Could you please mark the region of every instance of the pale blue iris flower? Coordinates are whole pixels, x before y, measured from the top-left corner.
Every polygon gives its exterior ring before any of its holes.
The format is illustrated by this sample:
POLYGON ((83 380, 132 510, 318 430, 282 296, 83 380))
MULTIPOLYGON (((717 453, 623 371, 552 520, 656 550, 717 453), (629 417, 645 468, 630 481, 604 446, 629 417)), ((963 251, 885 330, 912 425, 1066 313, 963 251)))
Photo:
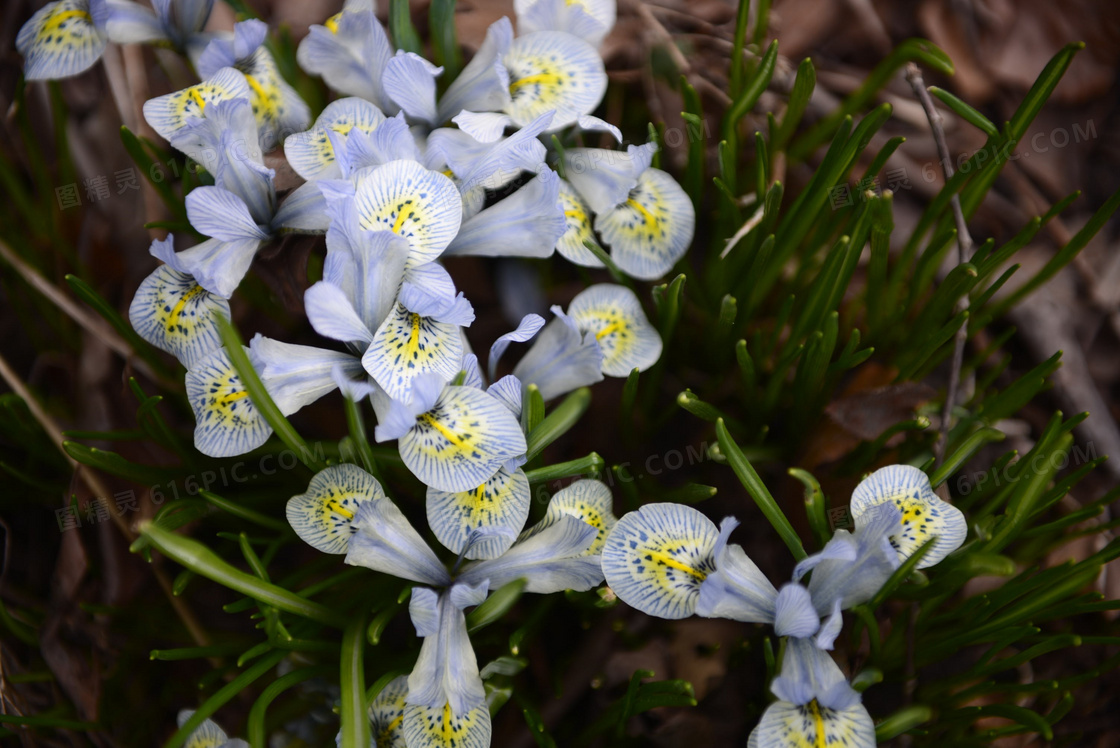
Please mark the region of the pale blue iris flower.
POLYGON ((513 373, 525 386, 536 385, 542 397, 546 401, 576 389, 603 380, 602 368, 603 354, 594 333, 582 331, 574 320, 557 304, 550 309, 556 317, 543 327, 533 344, 513 369, 513 373))
POLYGON ((685 505, 655 502, 622 516, 608 536, 602 554, 603 571, 608 585, 625 603, 650 615, 668 619, 680 619, 694 615, 725 618, 744 622, 773 624, 779 636, 809 636, 816 632, 819 620, 810 612, 806 615, 802 606, 809 593, 797 585, 788 585, 779 593, 739 545, 727 543, 730 535, 739 522, 732 517, 725 518, 719 529, 699 511, 685 505))
POLYGON ((513 0, 519 31, 523 34, 536 31, 564 31, 581 38, 598 48, 615 23, 617 13, 616 0, 581 0, 575 3, 564 0, 513 0))
POLYGON ((152 0, 152 10, 132 0, 108 0, 109 15, 107 29, 111 40, 117 43, 145 43, 161 46, 167 46, 185 55, 196 65, 202 52, 215 35, 203 31, 213 8, 214 0, 152 0))
POLYGON ((634 277, 645 280, 654 280, 666 274, 684 255, 693 238, 695 223, 695 213, 690 199, 677 182, 668 174, 650 165, 657 145, 651 143, 641 146, 629 146, 626 152, 589 148, 568 149, 564 154, 565 176, 595 216, 594 226, 610 249, 611 257, 621 270, 634 277))
MULTIPOLYGON (((609 503, 604 507, 599 500, 585 522, 579 514, 556 508, 520 540, 492 559, 463 563, 450 572, 396 506, 389 500, 370 500, 358 505, 352 522, 346 558, 348 564, 362 566, 423 585, 413 588, 409 611, 418 636, 423 638, 421 651, 404 690, 398 688, 403 705, 403 729, 408 745, 444 745, 452 732, 459 746, 489 746, 491 728, 482 680, 466 628, 465 609, 483 603, 489 591, 517 579, 525 579, 527 592, 550 593, 567 589, 588 590, 603 581, 594 547, 602 529, 613 524, 609 503)), ((507 527, 475 532, 471 545, 494 535, 512 535, 507 527)))
POLYGON ((257 127, 248 101, 244 97, 216 102, 206 106, 204 117, 191 116, 171 137, 172 144, 194 159, 214 175, 215 185, 195 188, 186 198, 187 217, 196 230, 211 239, 178 254, 178 261, 205 289, 223 298, 229 298, 244 276, 259 248, 277 234, 290 231, 320 233, 324 228, 325 204, 318 190, 301 188, 292 193, 278 208, 274 183, 275 171, 264 166, 257 135, 257 127))
POLYGON ((109 40, 106 27, 110 12, 106 0, 56 0, 43 6, 21 27, 16 38, 16 48, 24 58, 24 75, 27 80, 50 80, 78 75, 93 66, 100 58, 109 40))
POLYGON ((748 741, 748 748, 795 748, 808 745, 843 745, 849 748, 874 748, 876 743, 874 726, 858 692, 853 689, 829 654, 804 640, 790 639, 785 650, 780 673, 771 683, 770 690, 779 699, 767 708, 748 741))
POLYGON ((307 129, 311 121, 310 110, 297 93, 283 78, 272 55, 263 44, 268 34, 268 26, 260 20, 252 19, 235 24, 233 35, 224 34, 211 41, 199 58, 197 65, 199 74, 204 80, 223 68, 232 67, 243 73, 250 88, 250 104, 259 129, 259 138, 264 151, 270 151, 282 143, 287 136, 307 129))
POLYGON ((407 399, 389 399, 387 404, 373 400, 380 419, 374 435, 378 442, 397 439, 402 461, 421 482, 438 490, 455 493, 475 489, 483 484, 503 466, 515 466, 517 458, 526 452, 526 441, 518 420, 501 401, 484 391, 468 386, 451 386, 439 374, 427 373, 413 378, 407 399))

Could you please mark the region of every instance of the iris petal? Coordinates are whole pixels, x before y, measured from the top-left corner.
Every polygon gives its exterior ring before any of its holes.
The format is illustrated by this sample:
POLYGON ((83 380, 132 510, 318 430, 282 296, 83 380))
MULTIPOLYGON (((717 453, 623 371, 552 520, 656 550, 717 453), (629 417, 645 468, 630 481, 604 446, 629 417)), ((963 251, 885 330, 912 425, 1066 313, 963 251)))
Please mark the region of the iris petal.
POLYGON ((554 31, 538 31, 516 38, 503 58, 503 63, 509 74, 510 102, 503 108, 515 124, 523 126, 549 110, 556 111, 550 127, 555 130, 574 123, 580 115, 589 114, 597 107, 605 92, 607 79, 602 60, 595 48, 582 39, 567 33, 554 31))
POLYGON ((662 350, 662 342, 658 333, 648 321, 637 296, 627 287, 611 284, 598 284, 590 287, 576 296, 569 307, 569 313, 581 330, 594 335, 603 354, 602 370, 607 376, 627 377, 633 369, 645 370, 658 361, 662 350))
POLYGON ((670 619, 686 618, 694 613, 698 602, 701 584, 715 568, 713 554, 719 534, 715 525, 699 511, 683 505, 668 503, 653 503, 621 517, 608 537, 602 553, 602 567, 608 584, 625 603, 650 615, 670 619))
POLYGON ((466 558, 475 559, 495 558, 508 550, 528 517, 531 496, 528 480, 522 470, 509 471, 503 468, 478 487, 464 492, 446 492, 428 487, 426 502, 428 522, 437 539, 453 553, 461 553, 466 549, 466 558), (493 527, 507 527, 511 532, 507 534, 496 534, 469 545, 470 537, 475 531, 493 527))
POLYGON ((146 101, 143 106, 143 114, 149 125, 166 140, 170 141, 174 135, 186 125, 190 117, 204 117, 206 107, 216 102, 241 98, 248 99, 251 91, 244 75, 230 66, 220 70, 212 77, 194 86, 146 101))
POLYGON ((428 748, 488 748, 491 744, 492 727, 489 711, 485 705, 475 708, 464 714, 455 714, 448 703, 441 707, 433 707, 421 705, 408 705, 404 714, 404 732, 406 745, 428 748))
POLYGON ((686 193, 672 177, 661 170, 649 168, 640 175, 636 186, 621 205, 597 216, 595 226, 611 249, 611 257, 625 273, 639 279, 652 280, 662 277, 685 254, 693 237, 695 221, 694 208, 686 193))
POLYGON ((410 245, 409 267, 432 261, 439 256, 459 231, 462 214, 462 203, 458 192, 451 180, 439 172, 430 171, 414 161, 397 160, 374 170, 359 183, 355 200, 360 227, 369 230, 388 230, 406 238, 410 245))
POLYGON ((401 304, 397 304, 380 326, 362 359, 364 368, 392 398, 401 400, 406 397, 414 379, 421 374, 437 374, 445 382, 451 382, 459 372, 463 351, 461 329, 457 324, 442 322, 411 312, 401 304))
POLYGON ((134 328, 141 337, 159 348, 173 354, 189 369, 207 355, 222 346, 215 322, 215 314, 228 318, 230 313, 228 302, 204 290, 191 275, 180 272, 168 265, 161 265, 139 285, 129 310, 129 318, 134 328))
POLYGON ((451 386, 444 389, 433 407, 419 416, 414 426, 400 438, 398 446, 405 465, 426 485, 447 492, 469 491, 484 483, 508 460, 526 452, 525 438, 517 420, 501 402, 484 392, 470 387, 451 386))
POLYGON ((25 60, 24 75, 27 80, 59 79, 76 75, 88 69, 101 57, 107 42, 106 34, 95 25, 88 0, 60 0, 46 5, 34 14, 21 28, 16 40, 17 49, 25 60))
POLYGON ((310 130, 290 135, 284 142, 284 151, 290 165, 300 176, 309 181, 330 178, 339 178, 343 176, 338 170, 335 151, 326 131, 331 130, 346 139, 354 129, 370 134, 385 120, 385 115, 373 103, 357 97, 349 97, 333 101, 325 107, 310 130))
POLYGON ((360 506, 365 502, 386 499, 381 487, 373 476, 353 464, 344 463, 326 468, 313 477, 305 493, 292 497, 286 504, 286 515, 289 523, 300 538, 323 553, 342 554, 347 552, 351 535, 356 529, 351 525, 360 506))
POLYGON ((967 525, 963 513, 956 507, 940 499, 933 490, 927 475, 920 468, 904 465, 891 465, 875 471, 858 485, 852 495, 851 512, 858 526, 873 506, 892 501, 902 513, 902 529, 891 536, 891 543, 898 553, 900 561, 904 561, 932 536, 937 536, 937 540, 918 565, 919 569, 935 565, 963 543, 967 532, 967 525))
POLYGON ((258 412, 232 363, 226 350, 222 348, 211 353, 187 373, 185 382, 186 394, 196 418, 194 440, 196 448, 205 455, 213 457, 226 457, 244 454, 264 444, 272 433, 272 429, 258 412))

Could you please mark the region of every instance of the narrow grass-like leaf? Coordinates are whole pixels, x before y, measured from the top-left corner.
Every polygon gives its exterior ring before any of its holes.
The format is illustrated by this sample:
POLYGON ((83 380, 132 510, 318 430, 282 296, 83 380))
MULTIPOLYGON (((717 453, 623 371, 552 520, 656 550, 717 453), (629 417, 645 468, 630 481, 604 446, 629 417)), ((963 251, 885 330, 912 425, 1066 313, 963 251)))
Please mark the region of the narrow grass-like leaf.
POLYGON ((472 633, 489 625, 501 619, 516 603, 520 598, 528 581, 524 579, 515 579, 494 591, 485 601, 476 607, 467 615, 466 620, 468 632, 472 633))
POLYGON ((994 137, 999 135, 998 130, 994 124, 978 111, 951 93, 936 86, 929 86, 928 92, 940 100, 950 109, 963 119, 988 135, 994 137))
POLYGON ((370 724, 366 708, 363 648, 365 643, 365 620, 363 616, 355 616, 348 625, 343 633, 340 663, 340 711, 341 733, 340 748, 367 748, 370 744, 370 724))
POLYGON ((739 479, 765 516, 785 543, 797 561, 804 559, 807 555, 794 529, 754 469, 728 431, 723 421, 719 419, 716 423, 716 433, 721 448, 739 479))
POLYGON ((539 454, 546 447, 568 431, 582 416, 589 406, 591 401, 591 390, 585 387, 577 390, 570 394, 544 418, 535 430, 528 437, 527 459, 531 460, 539 454))

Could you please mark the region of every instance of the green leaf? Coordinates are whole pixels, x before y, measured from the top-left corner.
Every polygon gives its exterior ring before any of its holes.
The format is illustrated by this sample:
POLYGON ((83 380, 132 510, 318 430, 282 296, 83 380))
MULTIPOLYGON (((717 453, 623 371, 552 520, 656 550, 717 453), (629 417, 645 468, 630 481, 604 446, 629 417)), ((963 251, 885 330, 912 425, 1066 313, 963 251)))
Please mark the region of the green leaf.
POLYGON ((1003 441, 1005 434, 997 429, 991 428, 983 428, 969 435, 962 444, 947 457, 944 462, 930 477, 931 486, 935 488, 943 483, 958 469, 970 460, 985 444, 1003 441))
POLYGON ((994 137, 999 135, 998 130, 994 124, 975 109, 951 93, 936 86, 929 86, 928 92, 940 100, 954 112, 967 122, 973 125, 988 135, 994 137))
POLYGON ((875 732, 876 742, 883 742, 894 738, 920 725, 930 721, 933 717, 933 710, 927 706, 915 705, 897 711, 876 725, 875 732))
POLYGON ((539 426, 545 415, 545 404, 538 387, 534 384, 530 384, 526 389, 526 400, 523 411, 524 425, 524 429, 525 433, 531 433, 539 426))
POLYGON ((389 30, 392 41, 397 49, 418 54, 423 54, 422 44, 411 19, 408 0, 390 0, 389 7, 389 30))
POLYGON ((317 677, 326 677, 336 672, 335 666, 323 665, 317 665, 298 669, 281 676, 267 686, 254 703, 249 713, 247 724, 247 737, 251 748, 267 748, 266 731, 266 723, 265 719, 268 706, 278 697, 286 691, 298 684, 317 677))
POLYGON ((681 310, 681 301, 686 277, 683 273, 675 277, 671 283, 658 285, 653 290, 653 296, 658 315, 658 327, 663 343, 667 345, 671 339, 678 323, 681 310))
POLYGON ((527 583, 527 579, 519 578, 504 585, 492 593, 487 599, 468 614, 466 620, 468 633, 472 633, 501 619, 513 606, 520 598, 527 583))
POLYGON ((326 607, 310 601, 288 590, 263 581, 228 564, 207 547, 197 541, 177 535, 151 522, 142 522, 138 528, 140 533, 157 549, 178 563, 200 575, 254 599, 261 603, 340 629, 346 628, 347 618, 326 607))
POLYGON ((543 449, 567 432, 579 420, 590 405, 591 399, 591 392, 589 388, 583 387, 570 394, 544 418, 538 426, 528 437, 527 459, 531 460, 541 453, 543 449))
POLYGON ((572 476, 598 476, 605 465, 603 458, 593 451, 585 457, 574 460, 530 470, 525 472, 527 478, 531 484, 543 483, 572 476))
POLYGON ((524 706, 522 710, 526 723, 530 729, 530 732, 539 748, 557 748, 557 744, 548 733, 539 714, 536 709, 530 706, 524 706))
POLYGON ((716 432, 719 444, 738 478, 792 553, 796 561, 804 559, 807 555, 794 529, 750 463, 729 433, 723 421, 716 421, 716 432))
POLYGON ((455 18, 456 0, 432 0, 429 12, 429 24, 435 63, 444 68, 442 80, 455 81, 463 64, 456 35, 455 18))
POLYGON ((815 477, 807 471, 797 468, 790 468, 787 473, 805 486, 804 497, 807 519, 817 541, 818 547, 823 547, 833 535, 828 521, 826 501, 819 483, 815 477))

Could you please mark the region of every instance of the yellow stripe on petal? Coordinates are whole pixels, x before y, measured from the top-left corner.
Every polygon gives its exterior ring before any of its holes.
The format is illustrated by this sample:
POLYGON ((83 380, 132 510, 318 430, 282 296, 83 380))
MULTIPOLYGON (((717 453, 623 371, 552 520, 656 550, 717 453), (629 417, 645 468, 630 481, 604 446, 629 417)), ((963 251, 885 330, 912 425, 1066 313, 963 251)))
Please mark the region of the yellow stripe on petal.
POLYGON ((585 246, 585 242, 597 243, 593 229, 590 209, 570 185, 561 179, 559 195, 561 204, 564 210, 566 230, 557 243, 556 250, 569 261, 587 267, 602 267, 601 261, 585 246))
POLYGON ((206 291, 188 274, 177 271, 163 264, 142 282, 130 306, 129 317, 134 328, 141 337, 159 348, 175 355, 188 369, 215 350, 222 346, 215 322, 215 314, 229 316, 229 302, 206 291))
POLYGON ((448 703, 441 707, 432 707, 420 705, 410 705, 405 709, 404 730, 407 745, 413 748, 490 748, 492 727, 488 709, 485 705, 473 709, 464 715, 455 715, 448 703))
POLYGON ((233 68, 222 68, 211 78, 188 88, 147 101, 143 108, 145 119, 165 140, 170 140, 174 134, 184 127, 190 117, 203 117, 207 106, 216 102, 240 98, 250 99, 251 90, 244 75, 233 68))
POLYGON ((28 80, 63 78, 79 74, 93 65, 101 57, 107 42, 105 34, 94 25, 87 0, 63 0, 46 5, 34 14, 20 30, 16 42, 17 49, 25 58, 25 75, 28 80))
POLYGON ((402 675, 391 681, 378 695, 370 705, 369 710, 372 737, 377 748, 406 748, 406 743, 403 725, 406 707, 407 687, 407 676, 402 675))
POLYGON ((769 748, 832 748, 839 745, 848 748, 872 748, 876 745, 873 725, 866 709, 860 704, 840 710, 824 707, 814 700, 801 706, 779 701, 773 704, 766 710, 758 727, 751 737, 751 745, 765 746, 769 748))
POLYGON ((368 230, 387 230, 406 238, 410 243, 409 268, 437 259, 458 232, 462 218, 462 199, 451 180, 439 172, 428 170, 415 161, 398 160, 387 163, 370 173, 357 187, 356 203, 360 226, 368 230))
POLYGON ((456 555, 466 550, 465 557, 471 559, 489 559, 498 557, 510 547, 528 517, 531 496, 528 480, 521 469, 510 472, 503 467, 484 483, 473 489, 461 492, 447 492, 429 488, 427 492, 426 508, 429 525, 439 541, 456 555), (504 536, 492 536, 468 546, 472 533, 492 528, 507 528, 510 532, 504 536))
POLYGON ((428 373, 438 374, 444 381, 451 381, 460 371, 463 349, 460 327, 456 324, 439 322, 408 311, 403 305, 397 304, 375 333, 373 340, 363 357, 363 366, 389 396, 399 400, 405 400, 416 376, 428 373))
POLYGON ((370 474, 353 464, 341 464, 326 468, 313 477, 306 492, 291 498, 286 505, 286 517, 299 537, 323 553, 342 554, 347 553, 352 527, 352 521, 360 506, 369 501, 384 499, 385 495, 378 481, 370 474))
POLYGON ((678 504, 661 503, 647 505, 622 517, 608 536, 602 551, 602 567, 607 583, 624 602, 648 614, 667 619, 679 619, 693 614, 698 600, 700 585, 715 568, 712 555, 719 534, 715 525, 697 510, 678 504))
POLYGON ((285 155, 294 170, 306 180, 341 178, 336 165, 336 156, 333 145, 328 135, 328 130, 347 137, 355 128, 369 135, 385 120, 384 114, 372 103, 355 97, 349 97, 332 102, 321 113, 312 129, 289 136, 284 143, 285 155))
POLYGON ((649 322, 636 295, 625 287, 612 284, 598 284, 583 291, 573 300, 569 308, 569 314, 581 330, 595 335, 603 355, 602 370, 607 376, 626 377, 634 368, 645 370, 658 361, 662 350, 662 342, 658 333, 649 322))
POLYGON ((226 457, 244 454, 264 444, 272 431, 252 402, 226 351, 223 347, 206 357, 187 373, 185 383, 187 396, 196 418, 195 445, 204 454, 214 457, 226 457))
POLYGON ((517 125, 524 126, 549 110, 556 111, 549 128, 555 130, 575 122, 580 115, 588 114, 598 106, 606 87, 606 76, 601 58, 593 46, 573 35, 554 31, 539 31, 516 38, 502 61, 509 74, 510 101, 504 110, 517 125))
POLYGON ((304 129, 310 124, 310 111, 294 89, 284 81, 272 56, 266 48, 261 46, 246 60, 238 63, 238 67, 244 75, 250 91, 249 101, 260 131, 262 141, 274 146, 276 135, 304 129))
POLYGON ((398 444, 402 459, 408 468, 426 485, 441 491, 454 493, 473 490, 490 479, 505 462, 525 452, 526 442, 518 421, 504 404, 489 394, 471 387, 451 386, 445 388, 433 408, 419 416, 413 428, 400 438, 398 444))
POLYGON ((939 498, 933 490, 927 475, 916 467, 905 465, 891 465, 875 471, 858 485, 852 495, 851 511, 858 527, 864 514, 874 506, 891 501, 900 509, 902 529, 889 539, 898 553, 900 561, 904 561, 933 536, 939 538, 918 564, 918 568, 926 568, 934 565, 962 544, 967 534, 967 524, 963 514, 959 509, 939 498))
POLYGON ((613 512, 613 499, 609 488, 601 480, 585 479, 576 482, 556 493, 550 500, 544 518, 536 525, 525 533, 526 537, 534 535, 558 521, 564 516, 571 516, 597 529, 598 533, 592 544, 582 555, 591 555, 600 554, 608 536, 618 521, 613 512))
POLYGON ((611 249, 611 255, 620 268, 629 275, 646 280, 657 279, 667 273, 684 254, 692 240, 695 223, 695 213, 691 202, 679 184, 663 171, 651 168, 644 171, 625 202, 596 218, 595 226, 611 249))

